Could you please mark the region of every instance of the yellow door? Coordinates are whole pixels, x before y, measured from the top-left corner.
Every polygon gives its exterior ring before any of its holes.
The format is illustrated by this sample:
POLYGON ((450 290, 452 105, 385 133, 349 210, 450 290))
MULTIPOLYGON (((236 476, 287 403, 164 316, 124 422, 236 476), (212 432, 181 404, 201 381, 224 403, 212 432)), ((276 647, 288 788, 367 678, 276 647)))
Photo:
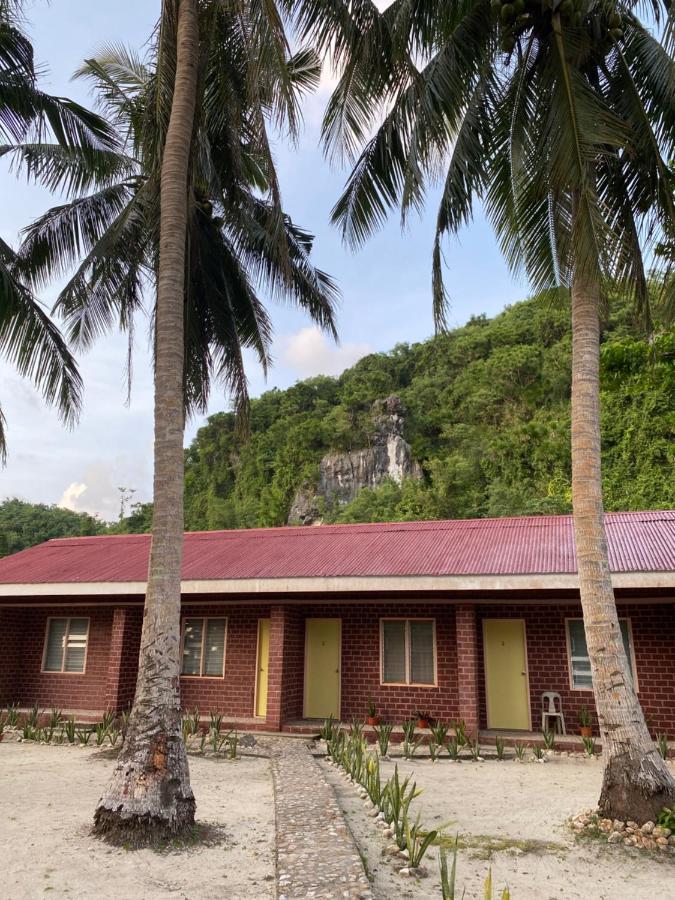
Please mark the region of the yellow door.
POLYGON ((483 623, 484 649, 486 680, 487 712, 488 728, 526 730, 531 728, 525 633, 525 621, 518 619, 485 619, 483 623))
POLYGON ((265 717, 267 710, 268 682, 269 646, 270 638, 270 619, 260 619, 258 623, 257 675, 256 676, 256 692, 255 715, 259 717, 265 717))
POLYGON ((304 716, 308 718, 325 718, 331 715, 339 719, 340 695, 340 664, 341 624, 340 619, 317 619, 306 619, 305 675, 304 716))

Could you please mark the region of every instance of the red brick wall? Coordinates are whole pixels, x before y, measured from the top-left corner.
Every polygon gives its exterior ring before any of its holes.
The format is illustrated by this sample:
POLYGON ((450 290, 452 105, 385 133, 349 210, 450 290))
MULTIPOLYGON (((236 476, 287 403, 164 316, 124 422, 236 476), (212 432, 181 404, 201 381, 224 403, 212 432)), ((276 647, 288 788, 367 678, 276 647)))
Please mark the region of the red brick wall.
MULTIPOLYGON (((571 604, 566 606, 530 605, 504 607, 500 605, 478 607, 478 641, 481 674, 483 670, 482 618, 521 618, 525 620, 526 628, 532 725, 535 731, 541 727, 541 693, 547 690, 560 693, 568 733, 578 733, 578 714, 582 706, 586 706, 595 720, 595 709, 592 692, 570 689, 565 626, 565 618, 581 618, 581 606, 571 604)), ((675 737, 675 607, 671 605, 620 604, 619 617, 631 619, 639 691, 638 695, 652 732, 666 731, 671 737, 675 737)), ((479 679, 480 693, 481 727, 487 726, 484 677, 479 679)), ((597 720, 593 727, 597 733, 597 720)))
POLYGON ((9 609, 0 609, 0 639, 1 643, 0 662, 0 707, 5 706, 17 701, 16 684, 19 672, 19 647, 21 631, 21 623, 22 611, 9 609))
POLYGON ((246 718, 254 716, 254 703, 256 668, 258 618, 270 617, 269 607, 222 607, 211 605, 201 607, 191 605, 183 609, 182 618, 206 616, 216 617, 221 615, 227 618, 227 628, 224 678, 181 677, 181 704, 184 709, 198 707, 203 715, 213 710, 226 715, 246 718))
MULTIPOLYGON (((101 710, 105 709, 109 650, 111 639, 113 607, 56 607, 52 608, 29 608, 15 612, 16 624, 19 630, 17 641, 16 677, 14 683, 14 696, 9 699, 25 707, 36 704, 42 708, 55 708, 86 710, 101 710), (90 618, 85 674, 41 673, 47 622, 49 616, 73 616, 90 618)), ((3 635, 3 652, 6 639, 3 635)))
MULTIPOLYGON (((564 619, 581 615, 578 605, 475 606, 477 623, 476 666, 468 659, 466 642, 471 641, 467 607, 430 604, 343 604, 276 607, 284 639, 283 657, 275 660, 273 619, 270 665, 270 701, 277 703, 277 720, 288 721, 302 717, 304 678, 304 638, 306 617, 339 617, 342 621, 342 658, 341 717, 345 720, 365 718, 368 699, 372 696, 382 719, 401 722, 419 707, 444 720, 466 716, 471 704, 471 673, 476 670, 481 727, 486 725, 481 621, 487 617, 521 617, 526 621, 533 728, 538 730, 540 722, 540 694, 547 689, 560 692, 569 732, 577 732, 579 707, 593 708, 592 693, 570 690, 564 619), (379 618, 402 615, 436 618, 438 687, 429 688, 380 686, 379 618), (465 650, 460 666, 461 690, 458 684, 457 644, 465 650), (461 627, 456 630, 455 612, 459 612, 461 627), (275 701, 274 676, 280 683, 275 701)), ((117 692, 119 709, 133 700, 142 610, 128 606, 113 630, 114 607, 58 607, 0 611, 0 704, 19 701, 21 705, 102 711, 106 707, 110 691, 117 692), (86 675, 40 673, 47 616, 84 615, 91 617, 86 675), (110 653, 119 663, 119 674, 109 670, 110 653)), ((181 678, 183 707, 198 706, 204 715, 212 709, 233 717, 250 718, 254 713, 254 700, 258 618, 271 616, 270 606, 234 607, 208 605, 186 607, 183 616, 226 614, 228 621, 224 679, 181 678)), ((664 731, 675 738, 675 606, 671 605, 633 605, 620 605, 620 615, 631 618, 639 686, 639 696, 653 732, 664 731)))
POLYGON ((303 714, 304 690, 304 670, 305 626, 304 617, 298 607, 289 607, 286 611, 286 618, 283 675, 281 701, 282 722, 300 718, 303 714))
POLYGON ((383 604, 365 606, 355 605, 302 607, 302 617, 341 617, 342 624, 341 718, 347 721, 354 719, 362 721, 367 714, 368 701, 371 696, 375 700, 378 714, 385 721, 400 722, 408 718, 419 708, 447 721, 458 717, 455 623, 455 608, 447 605, 391 605, 383 604), (380 618, 392 616, 428 617, 436 619, 437 674, 438 685, 434 688, 380 685, 380 618))
POLYGON ((108 671, 105 706, 108 710, 121 711, 130 707, 134 698, 137 674, 143 612, 142 608, 121 607, 114 609, 111 627, 111 640, 108 661, 108 671))

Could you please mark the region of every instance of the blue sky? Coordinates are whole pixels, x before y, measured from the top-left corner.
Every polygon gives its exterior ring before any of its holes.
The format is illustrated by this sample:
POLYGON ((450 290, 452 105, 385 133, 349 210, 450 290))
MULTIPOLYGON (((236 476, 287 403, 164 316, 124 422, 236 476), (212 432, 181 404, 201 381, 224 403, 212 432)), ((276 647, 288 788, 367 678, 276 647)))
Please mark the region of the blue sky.
MULTIPOLYGON (((296 150, 277 142, 275 152, 287 211, 301 224, 316 234, 315 261, 338 281, 343 297, 339 315, 340 346, 336 346, 310 326, 306 318, 289 307, 271 306, 275 329, 274 364, 266 384, 257 366, 251 361, 248 376, 253 396, 272 386, 286 387, 297 380, 317 373, 336 374, 370 351, 390 350, 396 343, 420 341, 433 334, 430 294, 430 264, 435 210, 433 193, 425 216, 402 232, 396 217, 356 255, 342 246, 338 232, 329 224, 329 213, 345 180, 346 172, 330 168, 317 144, 321 118, 330 88, 328 81, 306 104, 304 132, 296 150)), ((0 497, 15 496, 38 502, 57 503, 112 519, 119 509, 118 485, 135 487, 137 499, 150 499, 152 468, 152 390, 146 335, 140 322, 135 347, 135 372, 131 403, 125 406, 125 339, 117 334, 101 341, 79 361, 85 381, 85 407, 78 427, 68 432, 31 386, 0 362, 0 401, 8 421, 9 462, 0 473, 0 497)), ((147 41, 159 11, 159 0, 118 0, 113 4, 66 0, 37 0, 27 4, 28 27, 37 57, 46 69, 42 82, 43 89, 90 103, 85 84, 69 81, 75 68, 104 42, 122 42, 139 48, 147 41)), ((452 298, 451 323, 462 324, 473 313, 493 314, 527 293, 526 285, 513 282, 502 261, 489 227, 480 217, 456 244, 446 247, 447 282, 452 298)), ((15 245, 21 228, 59 199, 19 179, 1 166, 0 235, 15 245)), ((210 413, 227 407, 228 398, 217 390, 213 392, 210 413)), ((203 419, 188 424, 186 442, 193 436, 203 419)), ((42 299, 50 306, 57 291, 47 291, 42 299)))

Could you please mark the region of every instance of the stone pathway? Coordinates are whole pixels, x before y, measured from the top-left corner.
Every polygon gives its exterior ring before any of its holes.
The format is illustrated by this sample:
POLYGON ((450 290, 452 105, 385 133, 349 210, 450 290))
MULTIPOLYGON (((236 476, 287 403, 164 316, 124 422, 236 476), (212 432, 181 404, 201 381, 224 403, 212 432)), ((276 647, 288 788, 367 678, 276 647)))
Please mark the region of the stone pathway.
POLYGON ((372 900, 373 896, 359 853, 339 807, 333 788, 329 785, 305 742, 297 739, 278 739, 273 741, 271 758, 275 797, 277 848, 277 878, 278 900, 290 898, 347 898, 351 900, 372 900))

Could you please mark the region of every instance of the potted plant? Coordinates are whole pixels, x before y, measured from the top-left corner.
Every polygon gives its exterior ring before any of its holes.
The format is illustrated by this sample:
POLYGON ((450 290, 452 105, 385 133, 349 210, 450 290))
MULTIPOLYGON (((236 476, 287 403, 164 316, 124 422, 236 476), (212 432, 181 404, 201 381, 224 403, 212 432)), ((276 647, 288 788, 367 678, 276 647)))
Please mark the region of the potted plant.
POLYGON ((380 720, 378 716, 374 699, 371 697, 368 701, 367 725, 371 726, 375 726, 379 725, 380 720))
POLYGON ((417 710, 415 714, 417 721, 417 727, 421 729, 429 728, 431 719, 431 713, 420 710, 417 710))
POLYGON ((579 712, 580 735, 583 737, 592 737, 591 717, 587 706, 582 706, 579 712))

